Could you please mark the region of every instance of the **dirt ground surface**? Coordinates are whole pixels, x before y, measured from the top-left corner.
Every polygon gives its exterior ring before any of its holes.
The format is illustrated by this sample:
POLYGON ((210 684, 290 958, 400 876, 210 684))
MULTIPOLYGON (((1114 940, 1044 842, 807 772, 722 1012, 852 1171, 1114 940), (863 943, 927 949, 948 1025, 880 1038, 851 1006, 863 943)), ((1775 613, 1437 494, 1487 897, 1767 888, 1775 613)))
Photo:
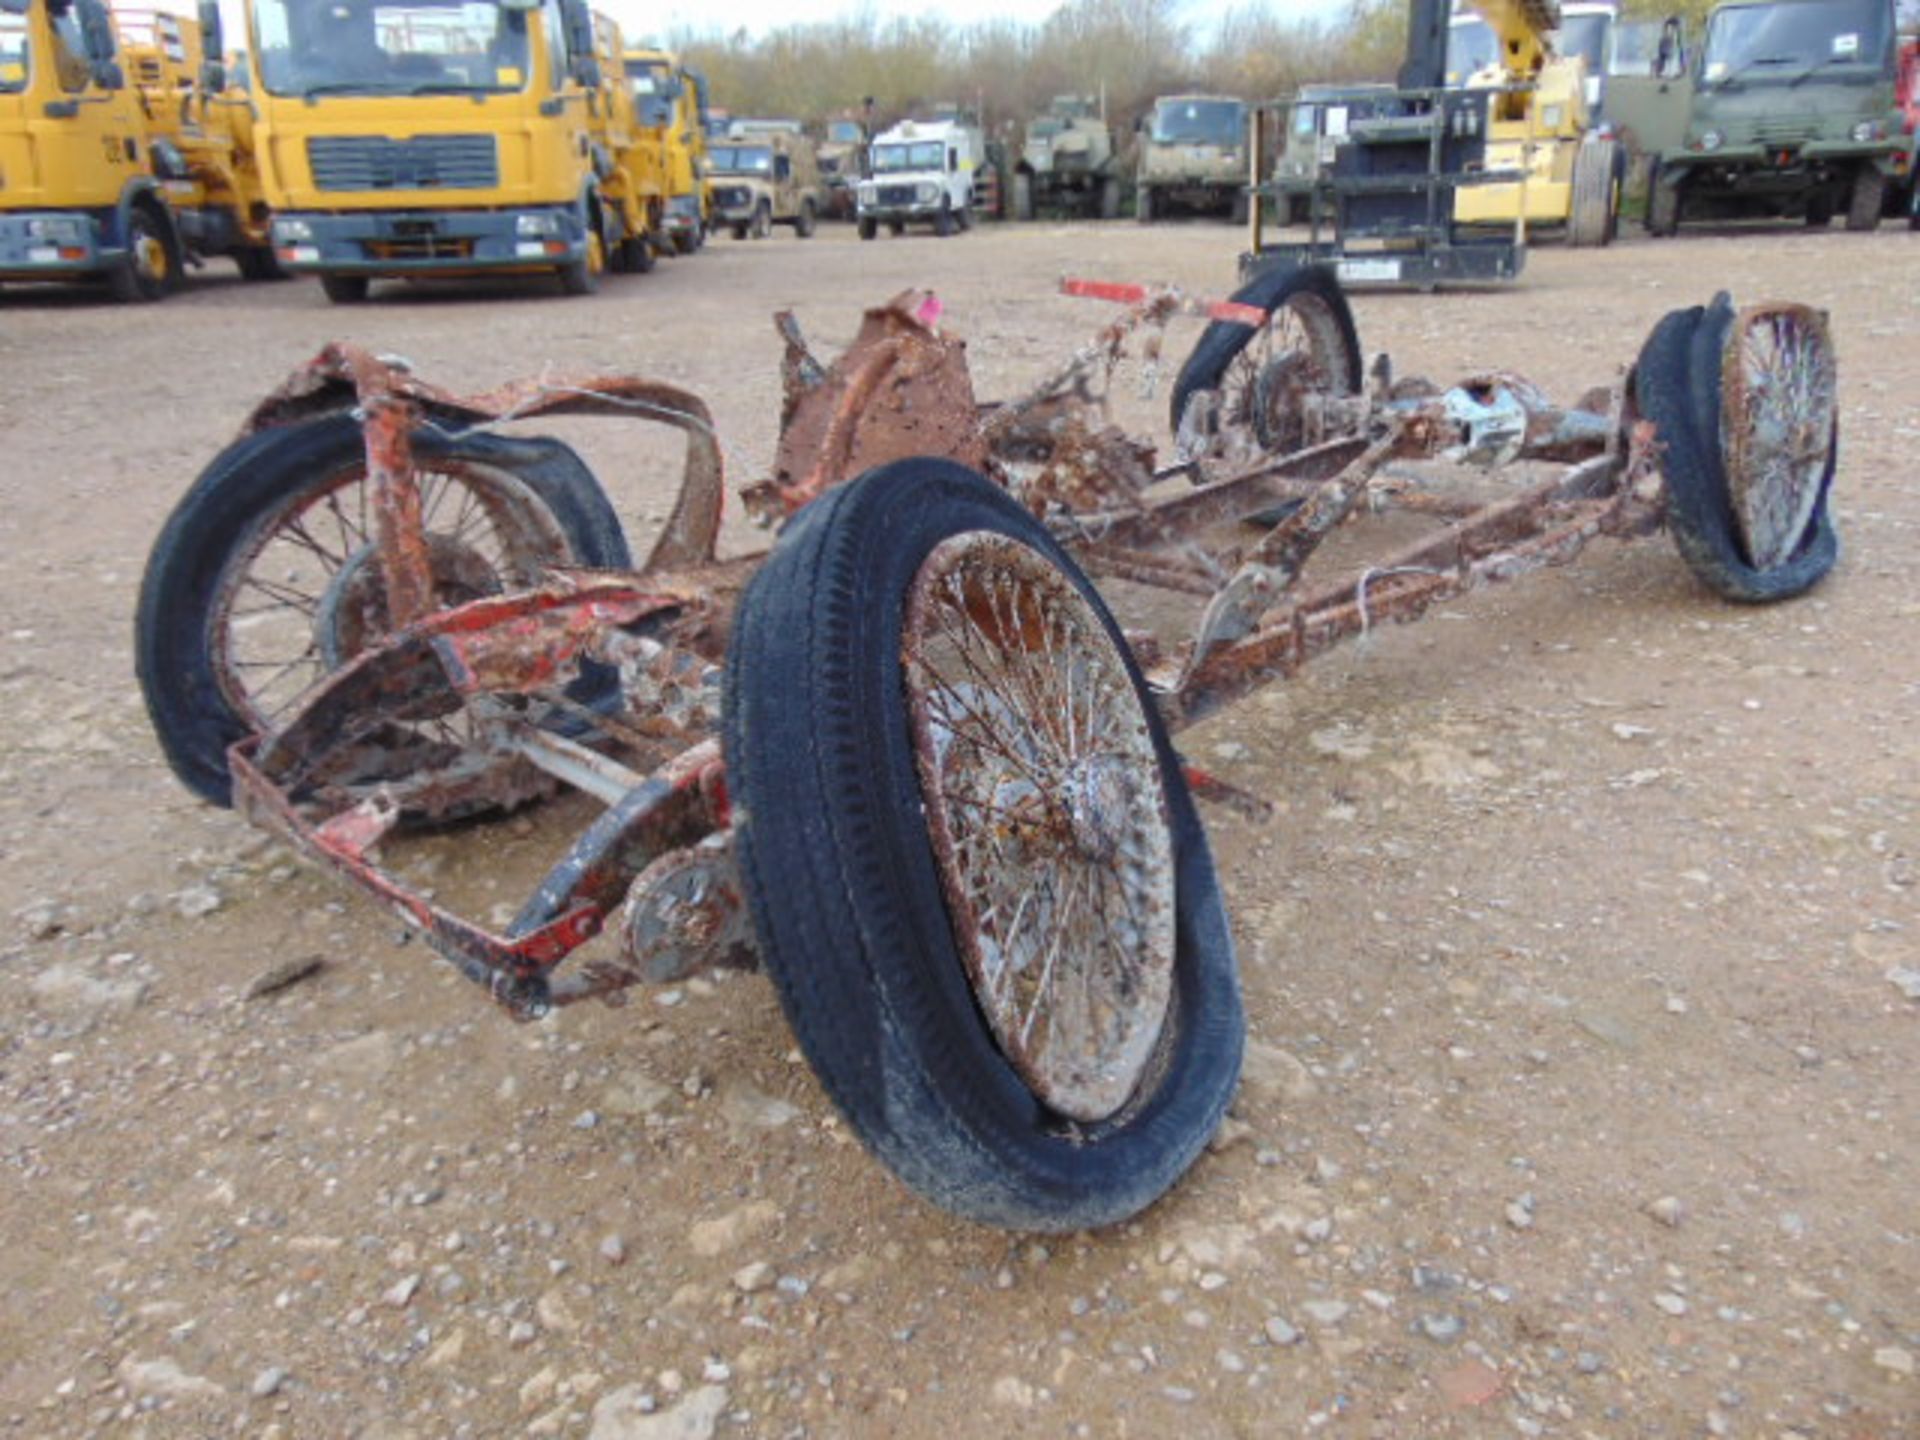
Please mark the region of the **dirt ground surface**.
MULTIPOLYGON (((1667 539, 1597 544, 1571 568, 1480 593, 1350 648, 1183 737, 1192 756, 1279 806, 1267 824, 1209 811, 1247 990, 1251 1052, 1232 1120, 1186 1181, 1134 1224, 1043 1241, 958 1224, 913 1197, 853 1142, 798 1055, 765 979, 732 974, 517 1026, 385 916, 181 789, 158 756, 132 675, 129 628, 146 550, 175 500, 263 392, 332 336, 402 353, 440 384, 477 388, 545 366, 649 372, 709 396, 739 485, 765 473, 777 429, 779 350, 767 316, 790 305, 824 351, 851 339, 860 309, 914 283, 938 289, 989 398, 1036 379, 1109 313, 1054 292, 1065 272, 1227 290, 1239 237, 1221 225, 986 228, 954 239, 724 241, 574 301, 537 286, 406 291, 331 309, 312 285, 242 286, 224 268, 155 309, 11 288, 0 294, 0 715, 0 1432, 25 1436, 969 1436, 1920 1436, 1920 888, 1920 602, 1917 237, 1767 230, 1534 253, 1523 284, 1493 293, 1357 298, 1362 344, 1441 381, 1490 364, 1522 370, 1566 400, 1615 377, 1662 313, 1721 289, 1831 309, 1842 378, 1841 567, 1811 597, 1768 609, 1733 608, 1696 585, 1667 539), (264 971, 308 955, 325 968, 274 997, 244 998, 264 971)), ((488 910, 519 895, 590 813, 566 804, 415 847, 411 872, 488 910)), ((587 446, 640 547, 666 510, 670 470, 632 474, 615 428, 587 446)))

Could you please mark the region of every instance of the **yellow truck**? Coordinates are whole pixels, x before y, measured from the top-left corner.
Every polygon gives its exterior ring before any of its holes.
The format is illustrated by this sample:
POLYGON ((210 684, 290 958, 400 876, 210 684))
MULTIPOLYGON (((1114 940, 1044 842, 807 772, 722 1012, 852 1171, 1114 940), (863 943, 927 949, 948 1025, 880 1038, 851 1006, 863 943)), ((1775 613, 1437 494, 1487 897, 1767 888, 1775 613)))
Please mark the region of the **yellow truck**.
POLYGON ((708 232, 710 215, 707 188, 706 81, 700 73, 682 64, 673 53, 653 47, 629 47, 625 53, 625 71, 643 140, 658 148, 665 174, 665 230, 674 250, 689 255, 702 246, 708 232))
POLYGON ((553 273, 569 295, 592 292, 610 261, 641 262, 652 253, 643 186, 628 169, 607 66, 621 52, 616 37, 581 0, 251 0, 247 14, 257 84, 253 94, 278 261, 291 272, 317 275, 333 302, 361 301, 375 278, 553 273))
POLYGON ((157 300, 176 288, 190 257, 231 254, 252 279, 271 275, 266 215, 244 106, 227 100, 222 67, 206 64, 202 33, 211 21, 212 53, 218 54, 218 7, 208 4, 199 23, 175 16, 124 16, 130 43, 123 46, 113 15, 100 0, 0 0, 0 281, 103 279, 120 300, 157 300))

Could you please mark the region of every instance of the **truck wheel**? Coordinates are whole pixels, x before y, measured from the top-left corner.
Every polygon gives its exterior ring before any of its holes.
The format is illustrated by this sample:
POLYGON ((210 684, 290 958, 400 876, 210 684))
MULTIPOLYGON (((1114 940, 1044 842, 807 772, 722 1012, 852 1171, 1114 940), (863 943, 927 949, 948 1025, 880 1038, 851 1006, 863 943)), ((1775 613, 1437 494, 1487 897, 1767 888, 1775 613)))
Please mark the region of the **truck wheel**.
POLYGON ((599 287, 601 267, 598 236, 590 235, 588 239, 588 254, 580 259, 559 267, 556 273, 563 294, 570 296, 583 296, 595 293, 599 287))
POLYGON ((370 292, 370 279, 363 275, 322 274, 320 278, 321 287, 327 299, 333 304, 355 304, 365 302, 370 292))
POLYGON ((902 219, 893 219, 888 222, 889 233, 896 237, 904 235, 906 228, 906 222, 902 219))
POLYGON ((1878 228, 1882 215, 1886 189, 1886 176, 1872 164, 1864 164, 1856 171, 1851 187, 1845 228, 1851 232, 1872 232, 1878 228))
POLYGON ((1053 1232, 1118 1223, 1153 1203, 1191 1166, 1220 1122, 1238 1075, 1245 1026, 1225 912, 1204 832, 1146 686, 1100 596, 1039 522, 997 487, 951 461, 917 457, 889 464, 831 492, 799 514, 745 592, 728 652, 723 740, 742 878, 765 963, 799 1046, 853 1131, 902 1181, 931 1202, 976 1223, 1053 1232))
POLYGON ((1101 182, 1099 205, 1100 219, 1112 220, 1120 217, 1121 192, 1120 181, 1115 177, 1108 177, 1101 182))
POLYGON ((937 212, 934 222, 934 234, 941 238, 948 238, 954 233, 955 225, 953 214, 949 205, 944 200, 941 209, 937 212))
POLYGON ((974 222, 973 201, 970 195, 967 200, 958 207, 955 212, 955 220, 958 229, 963 232, 971 230, 974 222))
POLYGON ((799 216, 795 219, 795 233, 800 238, 809 238, 815 233, 817 220, 816 209, 813 201, 809 199, 803 202, 799 216))
POLYGON ((1135 209, 1137 222, 1143 224, 1152 223, 1155 217, 1153 192, 1152 187, 1142 184, 1136 188, 1136 202, 1135 209))
POLYGON ((1231 296, 1233 302, 1267 311, 1269 320, 1258 328, 1230 321, 1213 321, 1206 327, 1180 372, 1170 398, 1170 424, 1179 435, 1190 400, 1198 390, 1215 390, 1220 397, 1218 420, 1251 427, 1264 450, 1283 455, 1303 444, 1301 403, 1310 393, 1359 394, 1362 384, 1362 357, 1351 310, 1331 268, 1282 264, 1259 273, 1231 296))
POLYGON ((1724 292, 1710 306, 1671 312, 1653 330, 1634 367, 1631 383, 1634 405, 1655 427, 1668 494, 1668 522, 1678 550, 1697 578, 1725 599, 1758 603, 1788 598, 1808 590, 1833 568, 1839 549, 1828 506, 1838 449, 1837 371, 1824 324, 1814 312, 1795 305, 1762 306, 1737 315, 1724 292))
POLYGON ((757 240, 764 239, 771 236, 773 225, 770 203, 763 200, 757 206, 753 213, 750 228, 751 237, 757 240))
POLYGON ((859 237, 862 241, 870 241, 876 238, 878 231, 877 221, 872 216, 861 216, 857 222, 857 226, 859 237))
POLYGON ((128 213, 125 260, 109 273, 109 285, 114 298, 123 303, 156 302, 177 290, 181 274, 181 259, 175 238, 163 212, 150 200, 144 198, 134 201, 128 213))
POLYGON ((1833 196, 1825 190, 1816 190, 1808 195, 1803 218, 1806 227, 1817 229, 1829 227, 1834 217, 1836 208, 1833 196))
POLYGON ((1648 234, 1655 237, 1669 237, 1677 234, 1682 214, 1682 187, 1680 178, 1661 165, 1656 157, 1650 169, 1645 227, 1648 234))
POLYGON ((245 246, 232 253, 243 281, 255 282, 281 281, 290 278, 271 246, 245 246))
POLYGON ((1574 160, 1566 238, 1571 247, 1603 247, 1612 239, 1613 218, 1618 202, 1617 162, 1618 144, 1610 139, 1589 139, 1579 146, 1574 160))
MULTIPOLYGON (((361 429, 347 414, 338 413, 252 434, 230 445, 203 470, 169 517, 148 560, 135 615, 136 672, 167 763, 187 787, 218 806, 231 803, 226 749, 249 734, 266 730, 307 686, 365 649, 381 634, 384 602, 369 524, 371 492, 361 429)), ((631 562, 617 516, 591 472, 559 441, 470 435, 451 440, 425 428, 412 435, 438 600, 448 605, 535 583, 550 564, 624 568, 631 562)), ((617 688, 617 678, 604 671, 586 674, 569 689, 575 699, 591 704, 617 688)))
POLYGON ((749 227, 747 222, 738 222, 731 226, 732 238, 739 242, 748 239, 749 227))
POLYGON ((1013 183, 1013 211, 1015 221, 1031 221, 1035 218, 1034 207, 1033 180, 1029 174, 1016 173, 1013 183))
POLYGON ((1247 190, 1239 189, 1234 192, 1230 206, 1230 221, 1236 226, 1245 226, 1249 221, 1250 199, 1247 190))

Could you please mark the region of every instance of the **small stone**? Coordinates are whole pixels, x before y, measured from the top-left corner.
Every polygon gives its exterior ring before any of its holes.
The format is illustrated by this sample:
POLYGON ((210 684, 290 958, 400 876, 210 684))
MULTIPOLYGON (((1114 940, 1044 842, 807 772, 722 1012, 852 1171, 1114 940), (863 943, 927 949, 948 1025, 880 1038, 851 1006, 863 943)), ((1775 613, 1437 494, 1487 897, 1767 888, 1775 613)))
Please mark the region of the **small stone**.
POLYGON ((1421 1316, 1418 1322, 1419 1330, 1425 1337, 1438 1343, 1450 1343, 1464 1332, 1464 1322, 1459 1316, 1446 1313, 1429 1313, 1421 1316))
POLYGON ((437 1344, 427 1355, 423 1363, 429 1369, 445 1369, 458 1362, 464 1351, 466 1340, 466 1330, 457 1328, 451 1335, 437 1344))
POLYGON ((535 1303, 535 1312, 540 1325, 547 1330, 567 1334, 575 1333, 581 1325, 567 1305, 559 1289, 552 1289, 543 1293, 535 1303))
POLYGON ((552 1366, 546 1366, 522 1384, 518 1393, 520 1405, 523 1412, 533 1411, 549 1403, 557 1390, 559 1378, 557 1370, 552 1366))
POLYGON ((1232 763, 1246 760, 1252 753, 1250 747, 1239 741, 1223 741, 1211 746, 1214 757, 1225 762, 1232 763))
POLYGON ((1347 1303, 1336 1300, 1310 1300, 1302 1303, 1300 1308, 1316 1323, 1325 1326, 1331 1326, 1339 1323, 1350 1311, 1351 1307, 1347 1303))
POLYGON ((735 1131, 772 1130, 785 1127, 801 1114, 797 1107, 785 1100, 765 1094, 744 1080, 735 1078, 722 1085, 718 1103, 721 1115, 735 1131))
POLYGON ((1575 1367, 1582 1375, 1596 1375, 1604 1368, 1604 1359, 1600 1354, 1590 1351, 1579 1351, 1575 1360, 1575 1367))
POLYGON ((659 1412, 653 1397, 642 1384, 630 1384, 605 1393, 594 1406, 587 1440, 711 1440, 730 1403, 729 1391, 723 1386, 710 1384, 694 1391, 669 1410, 659 1412))
POLYGON ((1678 994, 1666 996, 1665 1007, 1668 1014, 1683 1015, 1688 1013, 1690 1008, 1689 1004, 1685 998, 1678 994))
POLYGON ((1920 970, 1897 965, 1885 971, 1885 978, 1899 990, 1907 1000, 1920 1001, 1920 970))
POLYGON ((250 1387, 250 1392, 253 1397, 259 1399, 269 1398, 278 1393, 288 1378, 288 1372, 281 1367, 273 1366, 262 1370, 255 1378, 250 1387))
POLYGON ((1873 1355, 1873 1363, 1878 1367, 1891 1373, 1905 1377, 1912 1377, 1916 1371, 1915 1357, 1910 1351, 1898 1346, 1877 1347, 1873 1355))
POLYGON ((1685 1209, 1681 1201, 1672 1195, 1658 1197, 1643 1208, 1646 1214, 1660 1223, 1670 1228, 1676 1228, 1681 1224, 1685 1214, 1685 1209))
POLYGON ((536 1327, 530 1322, 521 1319, 510 1326, 507 1338, 510 1346, 521 1347, 532 1343, 538 1333, 536 1327))
POLYGON ((217 889, 210 885, 200 885, 177 892, 172 898, 175 909, 183 918, 196 919, 210 915, 221 909, 224 903, 224 898, 217 889))
POLYGON ((572 1122, 572 1128, 579 1130, 591 1130, 599 1124, 600 1117, 596 1111, 588 1109, 577 1115, 572 1122))
POLYGON ((626 1245, 622 1236, 617 1233, 610 1233, 601 1239, 598 1246, 598 1254, 608 1263, 617 1266, 623 1264, 627 1256, 626 1245))
POLYGON ((711 1383, 724 1383, 732 1378, 732 1368, 716 1357, 710 1357, 704 1363, 702 1369, 702 1380, 711 1383))
POLYGON ((1283 1317, 1274 1316, 1268 1318, 1263 1326, 1266 1337, 1271 1344, 1278 1346, 1290 1346, 1301 1340, 1301 1332, 1283 1317))
POLYGON ((402 1309, 408 1305, 421 1284, 421 1275, 414 1273, 396 1282, 382 1293, 382 1302, 393 1308, 402 1309))
POLYGON ((726 1252, 776 1223, 781 1213, 777 1206, 767 1201, 758 1201, 747 1205, 724 1216, 696 1223, 690 1227, 689 1236, 691 1247, 697 1255, 710 1258, 726 1252))
POLYGON ((1685 1298, 1671 1291, 1664 1291, 1656 1294, 1653 1298, 1654 1305, 1668 1315, 1677 1317, 1687 1314, 1689 1307, 1685 1298))
POLYGON ((732 1285, 742 1293, 751 1294, 765 1291, 773 1286, 777 1278, 775 1266, 763 1261, 756 1261, 740 1268, 732 1276, 732 1285))
POLYGON ((164 1398, 191 1399, 222 1396, 226 1393, 221 1386, 211 1380, 186 1372, 170 1357, 143 1362, 129 1355, 118 1367, 118 1376, 127 1389, 137 1396, 154 1396, 164 1398))
POLYGON ((1506 1223, 1515 1230, 1525 1230, 1531 1228, 1534 1222, 1535 1201, 1531 1193, 1526 1193, 1507 1204, 1504 1211, 1506 1223))
POLYGON ((1002 1376, 993 1383, 991 1394, 996 1403, 1020 1409, 1032 1409, 1036 1400, 1033 1388, 1029 1383, 1012 1376, 1002 1376))
POLYGON ((320 973, 326 966, 325 958, 317 953, 277 962, 255 977, 248 985, 243 993, 244 1000, 252 1001, 278 993, 320 973))

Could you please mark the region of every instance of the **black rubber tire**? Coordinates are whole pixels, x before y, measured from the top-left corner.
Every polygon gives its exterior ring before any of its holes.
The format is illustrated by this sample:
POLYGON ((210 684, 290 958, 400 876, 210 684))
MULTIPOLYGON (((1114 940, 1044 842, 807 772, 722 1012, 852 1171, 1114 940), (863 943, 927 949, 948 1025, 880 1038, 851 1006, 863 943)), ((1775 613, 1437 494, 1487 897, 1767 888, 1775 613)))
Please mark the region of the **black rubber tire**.
POLYGON ((1683 204, 1682 183, 1677 177, 1669 177, 1657 158, 1652 163, 1649 174, 1645 228, 1649 235, 1658 238, 1671 237, 1677 233, 1682 216, 1683 204))
POLYGON ((1120 215, 1121 197, 1121 185, 1118 178, 1109 176, 1101 181, 1099 195, 1099 217, 1104 220, 1118 219, 1120 215))
POLYGON ((801 1048, 830 1096, 871 1151, 923 1198, 972 1221, 1020 1230, 1059 1231, 1118 1223, 1154 1202, 1191 1166, 1220 1122, 1238 1079, 1244 1020, 1226 915, 1204 832, 1142 679, 1097 593, 1036 520, 996 487, 951 461, 919 458, 894 462, 831 492, 802 511, 748 587, 735 621, 725 684, 724 746, 741 871, 767 969, 801 1048), (900 642, 909 583, 935 543, 970 530, 1010 535, 1047 557, 1090 602, 1120 649, 1155 738, 1172 822, 1177 904, 1174 992, 1157 1062, 1140 1092, 1112 1119, 1071 1132, 1011 1070, 982 1018, 954 945, 923 812, 903 687, 900 642))
POLYGON ((936 213, 934 221, 934 233, 937 237, 944 238, 950 237, 955 232, 955 223, 953 214, 949 206, 943 202, 942 208, 936 213))
POLYGON ((871 241, 876 238, 878 231, 878 223, 872 216, 858 218, 857 228, 860 241, 871 241))
POLYGON ((1669 312, 1655 327, 1637 359, 1631 380, 1635 406, 1655 425, 1667 491, 1669 529, 1684 560, 1700 581, 1725 599, 1748 603, 1765 603, 1798 596, 1823 579, 1838 560, 1839 547, 1830 512, 1830 491, 1839 451, 1838 417, 1818 500, 1804 533, 1788 560, 1768 570, 1755 569, 1744 553, 1733 512, 1721 445, 1721 357, 1735 313, 1724 292, 1710 305, 1669 312))
MULTIPOLYGON (((1232 295, 1232 301, 1271 311, 1280 307, 1291 296, 1308 293, 1326 302, 1331 309, 1344 351, 1346 393, 1359 394, 1363 383, 1363 361, 1351 309, 1332 269, 1323 265, 1277 265, 1256 275, 1232 295)), ((1171 393, 1169 411, 1171 428, 1177 433, 1188 400, 1196 390, 1217 387, 1234 359, 1253 339, 1257 331, 1247 325, 1215 320, 1208 324, 1182 367, 1171 393)))
POLYGON ((335 274, 322 274, 319 278, 323 292, 328 301, 334 304, 356 304, 366 302, 370 292, 370 279, 363 275, 335 274))
POLYGON ((1579 146, 1574 159, 1566 237, 1569 247, 1603 247, 1611 239, 1613 218, 1617 207, 1616 158, 1619 146, 1611 139, 1589 139, 1579 146))
POLYGON ((271 246, 246 246, 232 252, 242 278, 250 282, 269 282, 282 281, 290 278, 271 246))
POLYGON ((1237 226, 1244 226, 1248 223, 1250 214, 1250 195, 1245 189, 1238 189, 1232 194, 1229 213, 1230 223, 1237 226))
POLYGON ((802 205, 800 213, 793 224, 797 238, 809 238, 815 233, 817 222, 816 210, 813 201, 805 200, 802 205))
POLYGON ((738 222, 731 226, 732 238, 737 241, 745 241, 748 237, 748 225, 744 222, 738 222))
POLYGON ((899 219, 895 219, 888 222, 888 228, 890 235, 897 237, 904 235, 906 228, 906 221, 899 219))
POLYGON ((1136 187, 1135 219, 1139 224, 1151 224, 1155 219, 1153 194, 1152 187, 1142 184, 1136 187))
POLYGON ((1886 191, 1886 176, 1873 164, 1863 164, 1856 172, 1849 193, 1849 202, 1845 225, 1847 232, 1869 233, 1878 229, 1882 215, 1886 191))
POLYGON ((755 208, 749 227, 750 237, 757 240, 768 238, 772 233, 774 223, 769 203, 763 200, 755 208))
MULTIPOLYGON (((251 729, 220 688, 213 659, 212 608, 229 555, 250 541, 278 503, 309 480, 364 462, 363 442, 358 424, 342 412, 250 435, 227 447, 200 474, 175 508, 155 542, 143 579, 135 619, 135 665, 149 714, 168 763, 187 788, 218 806, 232 803, 225 751, 251 729)), ((416 455, 470 460, 510 472, 545 503, 575 564, 624 569, 631 561, 618 518, 594 476, 567 445, 552 439, 507 439, 479 434, 450 441, 423 429, 412 437, 416 455)), ((583 675, 570 693, 583 704, 598 704, 617 691, 617 675, 599 667, 583 675)))
POLYGON ((1013 183, 1013 218, 1020 222, 1028 222, 1035 219, 1034 183, 1031 176, 1023 173, 1016 173, 1013 183))
POLYGON ((564 295, 577 297, 591 295, 598 291, 601 277, 590 256, 582 256, 581 258, 558 267, 555 273, 561 290, 564 295))
POLYGON ((183 257, 172 227, 156 202, 144 198, 133 201, 128 213, 127 256, 108 275, 109 288, 115 300, 124 303, 150 303, 166 298, 179 288, 183 271, 183 257), (164 273, 155 274, 142 270, 136 258, 136 251, 143 242, 150 240, 158 244, 164 257, 164 273))
POLYGON ((616 255, 618 262, 617 268, 626 273, 643 274, 652 272, 656 268, 657 257, 648 235, 629 235, 620 242, 616 255))

